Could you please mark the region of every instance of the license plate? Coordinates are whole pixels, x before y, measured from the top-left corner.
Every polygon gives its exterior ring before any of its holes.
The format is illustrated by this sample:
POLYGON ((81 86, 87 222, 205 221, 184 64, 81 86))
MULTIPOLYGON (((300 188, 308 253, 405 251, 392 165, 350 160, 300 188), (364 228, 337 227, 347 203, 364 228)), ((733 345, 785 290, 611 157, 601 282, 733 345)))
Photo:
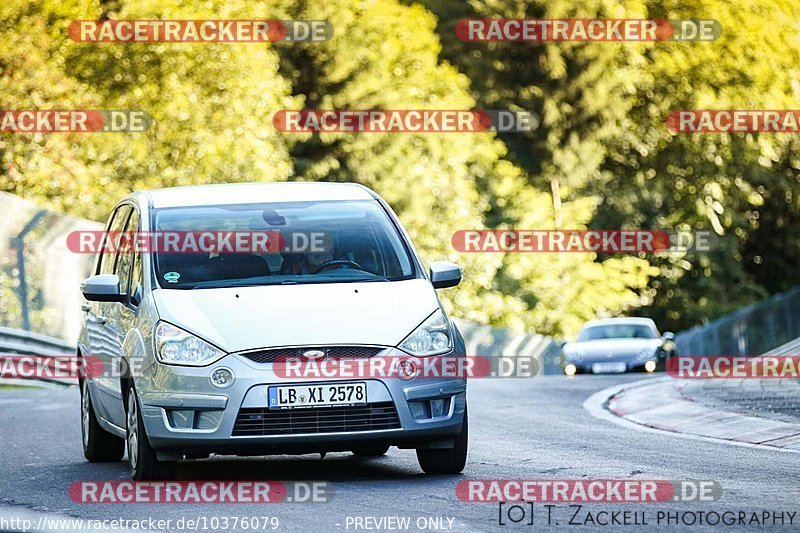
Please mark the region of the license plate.
POLYGON ((316 385, 303 386, 299 385, 268 387, 268 409, 289 409, 323 407, 363 405, 367 403, 367 389, 365 381, 356 383, 316 385))
POLYGON ((626 363, 622 362, 606 362, 602 363, 594 363, 592 366, 592 373, 622 373, 626 372, 627 368, 626 363))

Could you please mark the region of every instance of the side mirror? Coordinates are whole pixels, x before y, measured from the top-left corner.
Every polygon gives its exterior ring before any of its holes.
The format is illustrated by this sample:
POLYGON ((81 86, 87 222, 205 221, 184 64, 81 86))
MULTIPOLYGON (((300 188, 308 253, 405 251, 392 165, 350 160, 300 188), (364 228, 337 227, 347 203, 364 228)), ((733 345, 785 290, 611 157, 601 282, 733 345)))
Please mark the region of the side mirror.
POLYGON ((138 307, 141 303, 143 298, 143 289, 140 283, 136 282, 135 286, 131 292, 130 298, 130 302, 134 307, 138 307))
POLYGON ((124 302, 124 296, 120 291, 120 281, 118 275, 108 274, 103 274, 90 277, 81 283, 81 291, 87 301, 106 302, 124 302))
POLYGON ((670 341, 674 340, 675 335, 671 332, 664 332, 662 336, 662 340, 663 339, 666 341, 670 341))
POLYGON ((430 264, 430 277, 432 284, 435 289, 454 287, 460 283, 462 275, 462 270, 460 266, 454 263, 445 261, 435 261, 430 264))

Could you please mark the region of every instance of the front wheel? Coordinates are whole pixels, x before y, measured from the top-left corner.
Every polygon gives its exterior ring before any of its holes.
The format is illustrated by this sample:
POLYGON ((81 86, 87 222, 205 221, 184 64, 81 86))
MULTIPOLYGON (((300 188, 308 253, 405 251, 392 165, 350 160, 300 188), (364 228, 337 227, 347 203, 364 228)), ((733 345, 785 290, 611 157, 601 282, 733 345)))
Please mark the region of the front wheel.
POLYGON ((464 417, 460 433, 455 438, 454 447, 449 449, 417 449, 416 453, 420 467, 427 474, 457 474, 462 472, 466 463, 468 444, 468 420, 467 411, 465 408, 464 417))
POLYGON ((83 449, 85 458, 91 462, 114 462, 122 460, 125 450, 125 440, 106 431, 99 424, 95 414, 87 379, 83 379, 80 384, 81 394, 81 424, 83 449))
POLYGON ((670 359, 674 358, 677 355, 672 351, 666 351, 663 355, 659 360, 656 370, 661 371, 668 371, 670 367, 670 359))
POLYGON ((151 446, 147 437, 139 408, 134 386, 131 384, 128 389, 127 398, 127 417, 126 415, 128 461, 132 478, 137 481, 164 480, 169 480, 174 478, 176 466, 176 461, 159 461, 155 451, 151 446))

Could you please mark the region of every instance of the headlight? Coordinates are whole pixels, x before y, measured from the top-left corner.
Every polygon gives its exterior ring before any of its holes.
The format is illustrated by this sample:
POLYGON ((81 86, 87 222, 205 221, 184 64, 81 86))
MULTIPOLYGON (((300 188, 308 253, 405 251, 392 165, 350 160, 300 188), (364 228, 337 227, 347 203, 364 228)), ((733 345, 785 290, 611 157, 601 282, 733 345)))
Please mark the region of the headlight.
POLYGON ((427 319, 400 344, 399 348, 408 353, 416 356, 435 355, 449 352, 452 348, 452 342, 448 323, 443 312, 440 309, 435 312, 427 319))
POLYGON ((194 366, 205 366, 224 356, 224 352, 195 336, 177 327, 165 322, 158 322, 155 332, 156 351, 159 361, 166 364, 194 366))
POLYGON ((582 351, 580 348, 569 348, 564 350, 564 354, 566 359, 570 361, 582 362, 583 358, 582 351))
POLYGON ((638 355, 638 359, 642 360, 649 359, 653 357, 654 357, 654 353, 653 349, 649 348, 645 348, 641 350, 640 351, 638 355))

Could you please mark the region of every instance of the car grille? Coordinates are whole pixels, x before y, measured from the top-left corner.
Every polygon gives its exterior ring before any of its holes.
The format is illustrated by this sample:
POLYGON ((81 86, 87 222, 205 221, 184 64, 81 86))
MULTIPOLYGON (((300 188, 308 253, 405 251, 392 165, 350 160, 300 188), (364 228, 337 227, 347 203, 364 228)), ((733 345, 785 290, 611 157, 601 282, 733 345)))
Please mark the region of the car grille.
POLYGON ((401 427, 393 402, 380 402, 359 406, 272 410, 264 408, 243 408, 239 411, 233 431, 232 436, 254 436, 312 434, 343 432, 354 432, 396 429, 401 427))
POLYGON ((307 346, 298 348, 283 348, 260 350, 239 354, 257 363, 273 363, 280 358, 286 358, 301 357, 304 352, 311 350, 319 350, 325 353, 325 358, 369 358, 375 356, 386 348, 371 346, 345 346, 323 347, 311 347, 307 346))

